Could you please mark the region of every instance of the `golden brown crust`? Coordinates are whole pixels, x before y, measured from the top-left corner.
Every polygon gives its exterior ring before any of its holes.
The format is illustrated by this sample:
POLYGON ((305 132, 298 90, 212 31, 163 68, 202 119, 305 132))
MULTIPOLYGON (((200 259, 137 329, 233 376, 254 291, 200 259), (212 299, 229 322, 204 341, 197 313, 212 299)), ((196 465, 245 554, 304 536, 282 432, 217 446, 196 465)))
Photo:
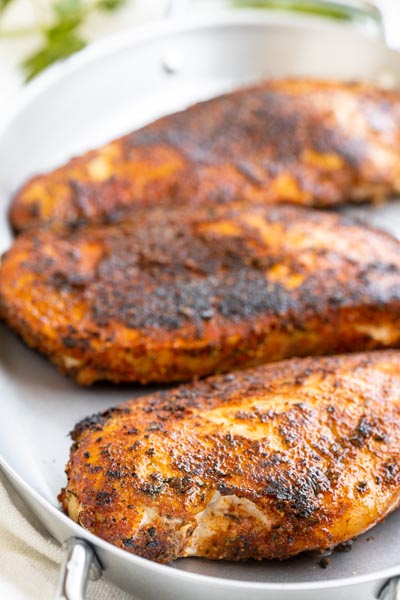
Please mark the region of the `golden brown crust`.
POLYGON ((356 225, 346 218, 296 207, 220 206, 216 207, 168 211, 156 208, 137 212, 121 223, 107 226, 90 226, 72 230, 60 228, 34 231, 20 236, 4 257, 0 271, 0 305, 6 321, 32 346, 44 353, 65 372, 82 384, 90 384, 96 380, 155 382, 176 381, 278 360, 289 357, 398 346, 400 342, 400 244, 387 234, 356 225))
POLYGON ((355 537, 375 524, 398 506, 400 495, 400 351, 381 352, 323 358, 297 359, 234 374, 210 378, 202 382, 136 399, 79 423, 72 434, 74 441, 67 469, 68 485, 59 496, 64 509, 84 527, 118 547, 159 562, 168 562, 182 556, 201 556, 215 559, 284 558, 306 550, 324 550, 355 537))
POLYGON ((303 205, 336 206, 344 202, 380 198, 399 190, 400 172, 400 100, 397 94, 375 88, 367 84, 299 79, 268 81, 253 87, 197 104, 187 110, 161 119, 139 130, 73 160, 52 172, 32 178, 15 197, 10 214, 12 225, 17 232, 47 221, 76 223, 113 220, 126 206, 166 203, 196 205, 203 202, 229 203, 235 200, 272 203, 290 202, 303 205))

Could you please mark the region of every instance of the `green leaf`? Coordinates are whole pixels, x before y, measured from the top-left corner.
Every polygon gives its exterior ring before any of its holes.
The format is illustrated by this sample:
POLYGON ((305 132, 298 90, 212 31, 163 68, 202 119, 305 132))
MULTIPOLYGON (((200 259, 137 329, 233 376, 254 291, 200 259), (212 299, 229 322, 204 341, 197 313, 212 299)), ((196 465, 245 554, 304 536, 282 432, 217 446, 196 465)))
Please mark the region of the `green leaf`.
POLYGON ((97 5, 97 7, 101 10, 109 12, 116 10, 125 4, 126 0, 98 0, 97 5))
POLYGON ((57 4, 59 12, 58 20, 44 32, 44 39, 43 46, 35 53, 24 61, 21 66, 25 74, 26 82, 33 78, 50 65, 69 56, 85 47, 86 41, 81 36, 77 30, 83 21, 83 14, 73 10, 72 2, 76 7, 80 0, 63 0, 57 4), (67 2, 71 3, 67 8, 67 2))
MULTIPOLYGON (((55 62, 66 58, 84 47, 87 43, 80 33, 80 29, 85 23, 91 14, 102 11, 110 12, 116 10, 124 4, 127 0, 54 0, 52 7, 52 23, 38 23, 33 27, 22 30, 6 31, 7 38, 35 33, 42 37, 42 46, 24 61, 21 66, 25 75, 26 82, 30 80, 55 62)), ((2 12, 14 0, 0 0, 0 17, 2 12)))
POLYGON ((66 58, 72 54, 80 50, 86 45, 86 41, 82 38, 73 30, 64 29, 65 24, 60 24, 59 26, 51 29, 47 34, 45 43, 38 51, 23 62, 22 66, 25 76, 26 82, 32 79, 49 66, 58 61, 66 58))
POLYGON ((54 9, 55 13, 59 18, 60 20, 67 17, 73 17, 82 16, 81 14, 83 9, 82 0, 58 0, 54 5, 54 9))
POLYGON ((68 45, 68 37, 73 34, 77 34, 77 28, 81 25, 82 21, 82 15, 77 14, 73 15, 71 14, 70 16, 66 16, 59 20, 52 26, 47 29, 45 33, 45 36, 49 44, 58 43, 62 43, 64 39, 68 45))
POLYGON ((2 13, 6 8, 12 1, 13 0, 0 0, 0 16, 2 13))

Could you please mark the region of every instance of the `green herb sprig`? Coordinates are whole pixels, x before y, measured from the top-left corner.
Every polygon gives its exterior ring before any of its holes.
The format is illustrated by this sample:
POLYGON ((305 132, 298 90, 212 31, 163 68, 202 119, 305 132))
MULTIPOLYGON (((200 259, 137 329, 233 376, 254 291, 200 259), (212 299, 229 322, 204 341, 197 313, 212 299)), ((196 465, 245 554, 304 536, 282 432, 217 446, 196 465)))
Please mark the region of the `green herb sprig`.
MULTIPOLYGON (((17 36, 32 34, 39 34, 42 40, 38 50, 24 60, 21 65, 26 81, 31 80, 49 66, 59 60, 64 59, 86 46, 87 41, 82 32, 82 26, 92 14, 100 12, 113 12, 122 6, 126 0, 58 0, 52 5, 51 15, 47 23, 39 22, 32 28, 15 31, 0 31, 0 39, 4 37, 11 38, 17 36)), ((7 8, 14 0, 0 0, 0 19, 7 8)))

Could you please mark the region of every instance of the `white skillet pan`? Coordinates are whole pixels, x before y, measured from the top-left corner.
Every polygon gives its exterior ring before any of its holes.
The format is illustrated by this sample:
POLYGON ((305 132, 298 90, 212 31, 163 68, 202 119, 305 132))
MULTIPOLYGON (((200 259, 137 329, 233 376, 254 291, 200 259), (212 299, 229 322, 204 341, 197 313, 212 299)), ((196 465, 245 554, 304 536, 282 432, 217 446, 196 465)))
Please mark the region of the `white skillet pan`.
MULTIPOLYGON (((51 168, 75 154, 192 102, 264 77, 297 76, 354 78, 378 82, 389 77, 400 84, 400 54, 386 47, 382 37, 346 24, 266 12, 237 11, 218 15, 176 18, 116 36, 93 46, 42 76, 26 89, 13 115, 0 135, 0 252, 12 243, 7 221, 7 209, 13 192, 30 174, 51 168)), ((180 560, 169 566, 162 566, 122 551, 97 538, 68 519, 59 509, 57 495, 65 482, 64 467, 68 458, 70 442, 66 435, 79 419, 136 395, 149 392, 146 388, 101 386, 83 390, 60 375, 45 359, 26 348, 7 328, 0 323, 0 465, 22 497, 52 534, 61 542, 70 540, 57 599, 78 600, 83 598, 90 564, 96 552, 106 577, 145 600, 244 600, 288 600, 397 599, 397 577, 400 573, 400 510, 354 543, 351 553, 335 553, 327 570, 320 569, 317 556, 302 556, 288 561, 235 564, 194 559, 180 560)), ((400 207, 394 201, 387 208, 362 210, 379 223, 400 235, 400 207)))

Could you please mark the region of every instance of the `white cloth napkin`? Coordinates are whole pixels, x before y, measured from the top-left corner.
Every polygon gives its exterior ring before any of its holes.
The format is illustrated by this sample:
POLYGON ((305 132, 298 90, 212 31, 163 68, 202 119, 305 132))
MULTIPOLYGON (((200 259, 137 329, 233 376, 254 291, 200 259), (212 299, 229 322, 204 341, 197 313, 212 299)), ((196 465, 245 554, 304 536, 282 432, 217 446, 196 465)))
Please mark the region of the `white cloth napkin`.
MULTIPOLYGON (((0 598, 6 600, 52 600, 54 596, 63 552, 58 542, 53 539, 36 518, 24 505, 0 472, 0 598)), ((87 594, 88 600, 136 600, 107 581, 101 579, 96 582, 89 582, 87 594)))

